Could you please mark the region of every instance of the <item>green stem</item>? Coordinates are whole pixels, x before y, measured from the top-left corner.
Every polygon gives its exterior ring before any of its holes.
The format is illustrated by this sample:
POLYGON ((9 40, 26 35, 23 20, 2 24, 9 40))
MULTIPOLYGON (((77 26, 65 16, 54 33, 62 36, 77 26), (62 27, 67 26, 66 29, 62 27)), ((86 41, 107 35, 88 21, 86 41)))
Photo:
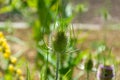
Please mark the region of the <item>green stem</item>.
POLYGON ((87 71, 87 76, 86 80, 89 80, 89 71, 87 71))
POLYGON ((54 80, 58 80, 58 76, 59 66, 59 53, 57 53, 57 57, 56 68, 56 79, 54 80))
POLYGON ((48 78, 48 59, 49 53, 47 51, 47 56, 46 67, 46 72, 45 75, 46 73, 45 80, 49 79, 48 78))
MULTIPOLYGON (((64 56, 60 54, 60 69, 63 69, 63 64, 64 56)), ((60 80, 62 80, 62 75, 58 76, 60 77, 60 80)))

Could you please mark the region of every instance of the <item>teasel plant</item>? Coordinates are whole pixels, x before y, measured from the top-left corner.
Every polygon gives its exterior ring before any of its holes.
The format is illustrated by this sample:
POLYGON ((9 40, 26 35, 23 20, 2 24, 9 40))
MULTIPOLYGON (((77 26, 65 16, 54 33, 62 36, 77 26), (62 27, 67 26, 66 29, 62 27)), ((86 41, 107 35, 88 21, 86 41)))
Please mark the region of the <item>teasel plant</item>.
POLYGON ((59 78, 58 74, 59 76, 59 67, 61 66, 62 68, 62 65, 60 65, 60 61, 62 64, 62 58, 61 60, 62 56, 61 58, 62 54, 64 54, 65 53, 67 45, 67 36, 66 36, 64 31, 59 31, 58 33, 57 31, 56 37, 53 43, 53 47, 54 51, 56 54, 57 61, 56 62, 56 80, 60 80, 57 78, 59 78))
POLYGON ((97 71, 97 76, 96 74, 97 80, 113 80, 113 79, 115 76, 115 70, 114 63, 110 62, 112 63, 109 62, 109 64, 107 60, 104 61, 106 62, 99 64, 97 71))
MULTIPOLYGON (((112 53, 112 48, 108 48, 106 45, 106 48, 103 52, 102 50, 101 56, 101 60, 103 61, 98 61, 101 63, 98 64, 97 71, 97 76, 96 74, 97 80, 112 80, 116 78, 115 75, 116 77, 116 69, 118 65, 118 62, 115 57, 112 53), (103 53, 104 53, 104 54, 103 55, 103 53)), ((99 56, 100 56, 100 55, 99 54, 99 56)), ((100 60, 100 59, 99 58, 99 60, 100 60)))
POLYGON ((7 64, 7 69, 3 69, 0 65, 0 71, 2 71, 1 75, 2 73, 3 75, 7 73, 5 73, 6 71, 12 74, 16 74, 16 75, 18 79, 19 80, 24 80, 24 77, 21 69, 17 68, 16 69, 17 58, 12 56, 11 51, 6 39, 3 34, 4 33, 0 32, 0 53, 2 53, 3 58, 1 59, 4 59, 9 62, 5 64, 7 64))

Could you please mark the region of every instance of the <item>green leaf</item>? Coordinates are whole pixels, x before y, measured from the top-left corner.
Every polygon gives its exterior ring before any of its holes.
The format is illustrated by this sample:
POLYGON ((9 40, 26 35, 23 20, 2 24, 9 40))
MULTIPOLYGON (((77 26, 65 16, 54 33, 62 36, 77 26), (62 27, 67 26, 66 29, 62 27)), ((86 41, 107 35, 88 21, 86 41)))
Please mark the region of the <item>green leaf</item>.
POLYGON ((28 4, 28 5, 30 8, 34 8, 34 10, 37 6, 37 0, 26 0, 28 4))
POLYGON ((6 6, 2 8, 0 8, 0 14, 1 14, 12 11, 13 7, 12 9, 12 6, 6 6))
POLYGON ((13 80, 12 75, 8 73, 4 75, 6 76, 5 77, 4 76, 5 80, 13 80))
POLYGON ((49 29, 50 25, 51 21, 52 21, 51 17, 50 10, 46 5, 45 1, 43 0, 38 0, 37 8, 38 12, 39 20, 41 25, 41 29, 40 27, 41 31, 42 31, 46 33, 49 33, 50 31, 50 27, 49 29))
POLYGON ((30 76, 30 71, 28 67, 28 64, 27 67, 27 76, 26 80, 31 80, 31 76, 30 78, 31 74, 30 76))
POLYGON ((80 63, 80 62, 83 58, 84 57, 87 55, 88 51, 89 50, 84 50, 86 51, 83 51, 79 53, 78 54, 76 58, 75 58, 73 62, 74 62, 74 65, 76 65, 80 63))
POLYGON ((63 80, 70 80, 71 78, 71 70, 70 68, 64 76, 63 75, 63 80))

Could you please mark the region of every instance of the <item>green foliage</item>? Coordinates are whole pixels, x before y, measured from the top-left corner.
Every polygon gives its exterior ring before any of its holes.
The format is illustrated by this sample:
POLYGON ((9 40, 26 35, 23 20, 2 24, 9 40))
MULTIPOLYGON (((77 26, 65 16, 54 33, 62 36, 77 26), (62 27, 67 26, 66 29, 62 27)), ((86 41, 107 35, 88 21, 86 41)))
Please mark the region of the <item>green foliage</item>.
POLYGON ((63 76, 62 80, 70 80, 71 78, 71 70, 67 70, 69 71, 63 76))
POLYGON ((51 14, 50 13, 50 9, 48 8, 47 7, 45 3, 45 0, 38 0, 37 4, 37 8, 39 19, 40 24, 41 28, 39 28, 43 30, 40 30, 45 32, 43 33, 49 33, 50 31, 49 27, 50 29, 50 24, 52 21, 51 14))
POLYGON ((27 73, 26 80, 31 80, 31 76, 30 71, 27 65, 27 73))
POLYGON ((79 54, 75 54, 75 55, 72 53, 77 53, 73 51, 75 47, 75 42, 72 41, 72 39, 71 37, 68 41, 66 34, 65 36, 67 28, 72 19, 72 15, 70 15, 68 16, 66 11, 65 11, 67 6, 69 2, 64 0, 58 1, 60 0, 50 0, 52 1, 46 0, 38 0, 37 7, 37 9, 38 19, 34 21, 33 25, 34 37, 36 41, 37 48, 36 48, 38 53, 36 57, 36 63, 38 68, 41 69, 43 65, 44 66, 48 66, 45 68, 45 72, 48 72, 46 73, 41 72, 47 77, 48 80, 51 77, 53 77, 54 80, 54 76, 55 72, 54 68, 56 68, 56 54, 53 53, 55 52, 60 53, 64 53, 64 54, 60 54, 60 63, 59 74, 61 75, 60 78, 62 79, 63 74, 64 75, 71 69, 70 73, 69 71, 70 78, 72 78, 72 75, 74 67, 76 65, 80 62, 79 61, 74 64, 75 63, 70 60, 73 60, 78 57, 76 56, 79 54), (52 40, 53 32, 58 32, 54 38, 53 42, 52 40), (70 49, 73 52, 69 54, 70 49), (73 55, 75 56, 73 58, 72 54, 73 55), (50 25, 54 24, 53 25, 53 26, 50 25), (58 24, 58 26, 55 25, 58 24), (47 40, 44 39, 46 38, 47 40), (65 54, 66 52, 67 54, 65 54), (67 52, 68 50, 68 53, 67 52))
POLYGON ((7 73, 4 78, 6 80, 12 80, 13 78, 11 74, 9 73, 7 73))

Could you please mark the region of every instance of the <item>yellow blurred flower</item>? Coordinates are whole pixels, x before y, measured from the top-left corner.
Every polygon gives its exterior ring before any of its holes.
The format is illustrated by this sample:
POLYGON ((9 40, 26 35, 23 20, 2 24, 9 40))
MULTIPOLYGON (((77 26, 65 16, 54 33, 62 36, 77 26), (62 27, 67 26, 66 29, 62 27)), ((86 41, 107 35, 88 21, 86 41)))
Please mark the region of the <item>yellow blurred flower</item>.
POLYGON ((12 64, 16 64, 17 60, 17 58, 13 57, 12 58, 11 56, 10 61, 12 64))
POLYGON ((18 75, 22 75, 22 73, 21 69, 17 69, 16 72, 18 75))
POLYGON ((8 69, 10 72, 14 72, 15 69, 13 65, 11 64, 9 64, 8 69))
POLYGON ((5 53, 3 54, 4 58, 8 59, 10 57, 10 53, 5 53))
POLYGON ((1 71, 0 74, 0 78, 4 76, 3 75, 1 71))
MULTIPOLYGON (((19 77, 19 80, 24 80, 24 78, 22 74, 22 71, 20 69, 16 69, 14 64, 16 64, 17 60, 17 58, 11 56, 11 51, 6 39, 5 40, 4 36, 2 32, 0 32, 0 52, 4 53, 3 54, 3 57, 7 59, 9 59, 10 62, 8 66, 8 70, 11 72, 12 72, 16 73, 19 77)), ((0 77, 4 76, 3 75, 0 71, 0 77)))
POLYGON ((3 44, 3 42, 6 42, 6 39, 4 38, 0 38, 0 44, 3 44))
POLYGON ((0 52, 2 52, 2 47, 0 45, 0 52))
POLYGON ((9 53, 11 53, 10 49, 5 49, 5 53, 11 54, 9 53))
POLYGON ((3 47, 6 49, 10 49, 8 44, 7 41, 4 41, 5 46, 3 47))
POLYGON ((0 32, 0 38, 3 38, 4 37, 2 32, 0 32))
POLYGON ((24 80, 24 78, 25 77, 21 76, 20 75, 19 80, 24 80))
POLYGON ((7 42, 5 41, 3 41, 2 44, 3 48, 7 48, 8 46, 7 42))

